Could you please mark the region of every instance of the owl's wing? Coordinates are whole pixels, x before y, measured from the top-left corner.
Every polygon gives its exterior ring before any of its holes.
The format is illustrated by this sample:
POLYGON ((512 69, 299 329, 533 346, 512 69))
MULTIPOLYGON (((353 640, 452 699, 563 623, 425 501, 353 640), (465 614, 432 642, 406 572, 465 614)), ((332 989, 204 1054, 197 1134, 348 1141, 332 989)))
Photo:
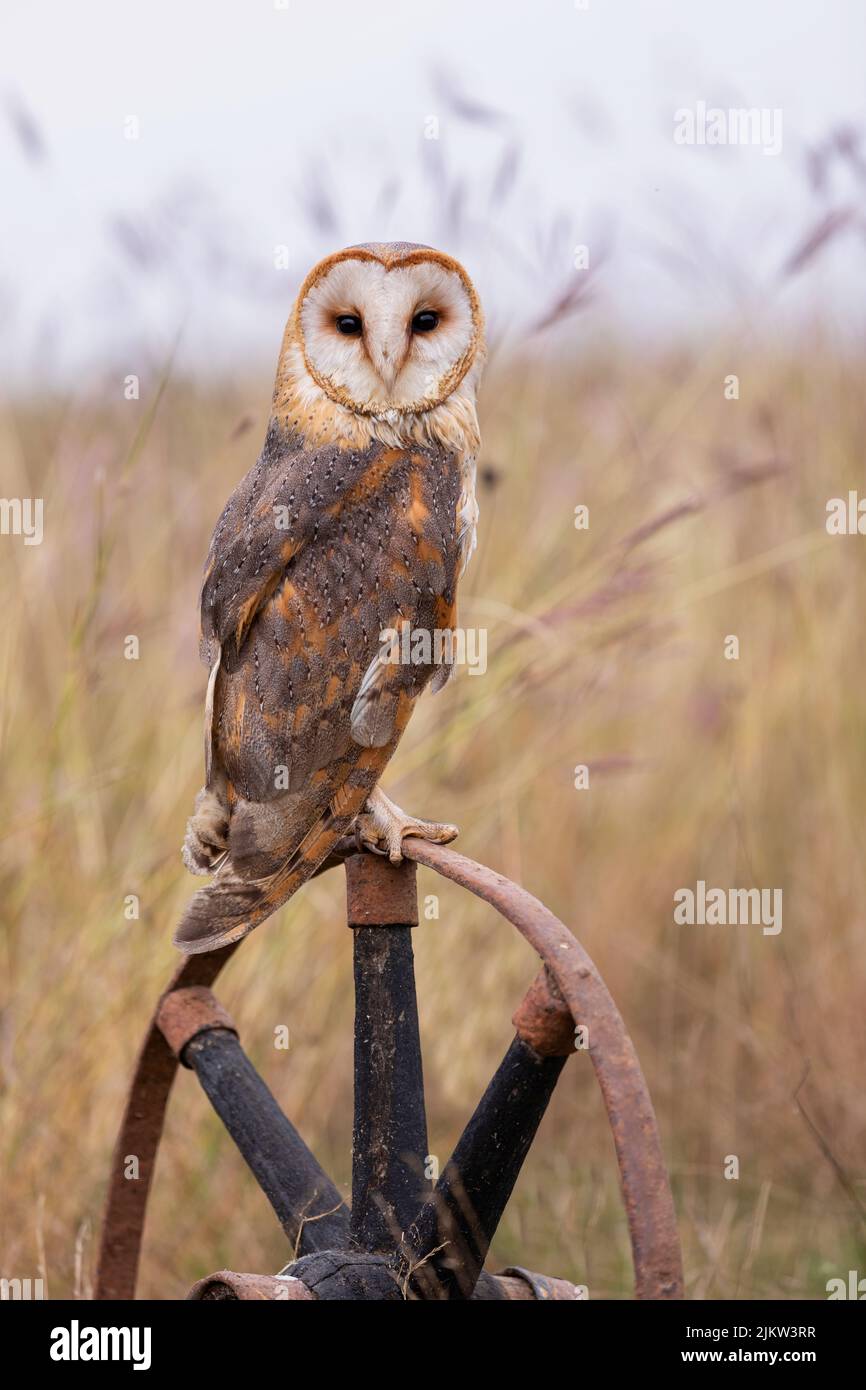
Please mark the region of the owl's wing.
POLYGON ((273 427, 257 462, 231 495, 213 533, 201 593, 201 657, 211 669, 219 647, 239 652, 258 612, 277 589, 289 563, 348 507, 362 511, 372 500, 381 498, 410 456, 404 449, 388 448, 377 441, 364 448, 345 450, 332 445, 312 452, 295 438, 288 440, 273 427))
POLYGON ((217 678, 223 661, 223 648, 231 646, 235 660, 258 611, 279 583, 289 559, 301 549, 311 530, 312 519, 307 507, 294 508, 291 484, 303 462, 303 452, 297 448, 282 451, 283 470, 275 471, 276 441, 270 435, 259 459, 231 495, 217 523, 210 544, 200 598, 201 632, 201 656, 210 669, 205 706, 204 735, 206 785, 211 785, 213 757, 213 724, 217 678))
POLYGON ((455 519, 459 482, 452 458, 422 449, 389 448, 377 443, 353 452, 330 447, 315 452, 270 441, 260 460, 229 500, 213 536, 202 593, 202 654, 211 667, 205 738, 209 773, 215 745, 231 782, 250 801, 267 802, 280 790, 300 791, 316 772, 341 759, 350 741, 367 748, 384 747, 391 739, 401 697, 419 694, 431 670, 376 662, 380 634, 401 622, 431 628, 449 625, 458 565, 455 519), (284 770, 275 786, 275 767, 284 770))
POLYGON ((231 495, 214 530, 207 559, 200 600, 202 657, 212 669, 219 650, 231 643, 237 656, 258 611, 279 583, 287 565, 315 533, 314 492, 311 473, 324 473, 328 463, 318 454, 311 459, 300 446, 281 446, 271 434, 259 459, 231 495))
MULTIPOLYGON (((470 471, 463 481, 456 505, 456 544, 457 550, 455 584, 463 577, 477 545, 477 526, 479 511, 475 493, 476 467, 472 458, 470 471)), ((436 693, 446 685, 454 673, 455 664, 452 650, 437 668, 430 685, 431 692, 436 693)), ((456 612, 451 615, 451 623, 456 623, 456 612)))
MULTIPOLYGON (((317 536, 324 520, 339 511, 344 494, 358 484, 386 450, 378 444, 364 450, 345 451, 332 447, 310 452, 303 444, 271 430, 258 461, 231 495, 215 528, 209 549, 200 599, 202 660, 209 666, 204 732, 206 785, 212 782, 215 713, 220 716, 219 675, 238 669, 242 651, 256 619, 283 581, 287 568, 317 536)), ((327 736, 327 716, 321 734, 327 736)))

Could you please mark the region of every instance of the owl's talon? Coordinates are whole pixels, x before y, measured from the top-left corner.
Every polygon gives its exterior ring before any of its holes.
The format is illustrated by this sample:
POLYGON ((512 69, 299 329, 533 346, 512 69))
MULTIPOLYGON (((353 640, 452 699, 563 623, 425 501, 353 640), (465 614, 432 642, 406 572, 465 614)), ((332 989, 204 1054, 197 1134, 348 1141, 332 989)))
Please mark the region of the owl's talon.
POLYGON ((385 795, 380 788, 376 788, 367 801, 365 810, 358 818, 355 824, 355 836, 358 847, 389 858, 392 865, 402 862, 402 840, 409 836, 416 836, 435 843, 447 844, 457 836, 458 828, 453 824, 431 822, 408 815, 385 795))
POLYGON ((185 840, 181 851, 184 864, 191 873, 202 876, 210 875, 220 869, 227 858, 229 825, 228 810, 221 798, 212 790, 203 787, 196 798, 194 815, 188 820, 185 840))

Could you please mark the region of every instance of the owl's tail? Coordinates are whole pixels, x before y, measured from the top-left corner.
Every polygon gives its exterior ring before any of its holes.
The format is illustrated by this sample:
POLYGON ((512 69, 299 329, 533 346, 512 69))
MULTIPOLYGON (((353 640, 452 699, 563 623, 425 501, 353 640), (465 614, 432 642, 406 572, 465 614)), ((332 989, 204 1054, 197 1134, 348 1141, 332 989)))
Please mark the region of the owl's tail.
POLYGON ((345 787, 335 795, 330 804, 284 864, 272 874, 258 879, 240 876, 227 860, 225 868, 192 898, 174 935, 174 943, 185 955, 210 952, 242 939, 281 907, 317 870, 360 813, 371 788, 366 785, 345 787))

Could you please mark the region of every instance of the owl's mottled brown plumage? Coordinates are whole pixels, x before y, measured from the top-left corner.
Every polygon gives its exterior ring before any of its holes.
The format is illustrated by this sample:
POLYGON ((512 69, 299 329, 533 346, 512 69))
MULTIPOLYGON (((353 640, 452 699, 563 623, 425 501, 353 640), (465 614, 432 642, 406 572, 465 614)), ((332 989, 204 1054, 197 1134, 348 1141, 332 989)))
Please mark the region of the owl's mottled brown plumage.
MULTIPOLYGON (((463 429, 469 390, 447 393, 423 409, 352 410, 354 359, 350 356, 332 396, 324 370, 313 387, 298 368, 294 334, 286 332, 268 436, 259 459, 231 496, 214 530, 201 595, 201 650, 210 671, 205 733, 207 779, 188 833, 184 857, 195 872, 217 868, 215 879, 192 900, 175 938, 183 951, 211 950, 249 932, 305 881, 364 809, 407 723, 415 702, 434 674, 434 665, 381 662, 382 633, 403 628, 446 631, 456 622, 456 587, 474 535, 474 495, 471 488, 477 439, 463 429)), ((371 343, 363 350, 388 362, 400 351, 383 330, 387 343, 371 343)), ((344 350, 328 340, 303 343, 303 355, 344 350)), ((375 292, 387 300, 391 284, 380 270, 375 292)), ((481 334, 476 300, 470 304, 472 329, 481 334)), ((419 248, 389 253, 396 266, 419 248)), ((464 358, 473 354, 463 332, 459 344, 464 358)), ((365 390, 371 373, 363 361, 365 390)))

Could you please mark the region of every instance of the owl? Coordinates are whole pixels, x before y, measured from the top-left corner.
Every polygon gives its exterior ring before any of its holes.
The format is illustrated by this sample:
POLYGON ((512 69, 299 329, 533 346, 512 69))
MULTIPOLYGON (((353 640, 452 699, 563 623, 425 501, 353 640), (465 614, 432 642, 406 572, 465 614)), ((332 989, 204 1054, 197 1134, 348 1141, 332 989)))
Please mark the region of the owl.
POLYGON ((182 858, 193 873, 214 876, 191 900, 174 937, 183 953, 207 952, 239 940, 265 920, 311 876, 342 836, 353 830, 359 845, 399 862, 403 838, 412 835, 447 843, 457 828, 408 816, 378 786, 423 690, 443 687, 453 670, 457 586, 474 549, 478 513, 474 485, 479 444, 476 396, 485 356, 483 317, 476 290, 462 266, 448 255, 423 245, 399 242, 355 245, 331 255, 314 267, 301 286, 283 337, 268 428, 260 457, 230 497, 213 533, 201 590, 201 656, 209 670, 205 708, 205 780, 187 827, 182 858))

